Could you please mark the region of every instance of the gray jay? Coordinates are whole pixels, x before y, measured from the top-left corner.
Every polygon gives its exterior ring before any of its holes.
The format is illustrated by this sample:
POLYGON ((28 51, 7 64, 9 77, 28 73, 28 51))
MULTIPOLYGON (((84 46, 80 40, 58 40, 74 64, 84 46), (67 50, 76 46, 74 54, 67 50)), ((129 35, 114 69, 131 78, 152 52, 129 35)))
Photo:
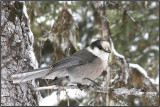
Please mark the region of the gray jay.
POLYGON ((109 42, 102 40, 98 40, 94 42, 89 46, 75 53, 70 56, 64 58, 55 63, 51 66, 34 70, 21 73, 12 75, 13 83, 17 83, 24 82, 37 78, 48 79, 53 79, 58 78, 69 77, 70 82, 73 83, 79 83, 83 85, 88 85, 90 84, 92 80, 94 80, 99 76, 100 76, 103 71, 104 70, 105 70, 108 65, 108 61, 109 53, 111 53, 110 49, 110 45, 109 42))

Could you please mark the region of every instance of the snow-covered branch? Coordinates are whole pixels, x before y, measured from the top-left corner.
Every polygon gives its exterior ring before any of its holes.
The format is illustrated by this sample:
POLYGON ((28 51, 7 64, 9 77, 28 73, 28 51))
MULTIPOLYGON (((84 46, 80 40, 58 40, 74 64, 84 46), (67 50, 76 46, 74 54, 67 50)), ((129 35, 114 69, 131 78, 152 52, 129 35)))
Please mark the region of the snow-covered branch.
POLYGON ((137 87, 137 84, 138 84, 142 87, 140 88, 146 88, 147 86, 147 91, 152 91, 150 90, 159 91, 158 88, 159 84, 154 81, 155 80, 151 78, 147 75, 147 71, 139 65, 138 64, 128 63, 123 55, 119 54, 115 49, 112 41, 110 38, 112 51, 111 59, 111 61, 112 59, 111 64, 116 64, 120 67, 120 71, 123 72, 119 75, 117 74, 113 80, 112 78, 112 85, 114 85, 118 83, 123 81, 126 85, 132 83, 134 87, 137 87), (136 81, 133 80, 137 79, 136 80, 136 81), (135 82, 139 82, 137 83, 135 82))
MULTIPOLYGON (((111 91, 114 95, 118 96, 123 95, 127 95, 127 96, 129 95, 140 96, 144 95, 149 96, 153 96, 158 97, 159 93, 155 92, 144 92, 140 90, 142 89, 136 89, 134 88, 128 89, 124 87, 115 89, 111 88, 97 87, 95 88, 91 87, 85 88, 81 87, 84 88, 79 90, 94 91, 100 93, 109 93, 107 92, 111 93, 111 91)), ((34 91, 46 90, 51 89, 56 90, 60 90, 75 89, 79 89, 79 87, 75 86, 63 86, 53 85, 51 86, 47 86, 34 88, 34 91)))

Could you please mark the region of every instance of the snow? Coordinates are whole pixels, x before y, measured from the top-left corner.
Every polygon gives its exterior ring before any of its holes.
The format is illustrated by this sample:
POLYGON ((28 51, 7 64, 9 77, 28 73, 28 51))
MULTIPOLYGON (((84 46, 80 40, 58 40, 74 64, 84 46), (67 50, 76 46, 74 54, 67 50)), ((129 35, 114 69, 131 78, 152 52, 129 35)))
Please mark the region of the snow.
MULTIPOLYGON (((28 33, 30 41, 31 41, 32 45, 33 45, 34 41, 34 37, 30 27, 30 23, 28 24, 29 32, 28 33)), ((32 47, 33 47, 34 46, 32 46, 32 47)))
POLYGON ((75 22, 81 22, 83 20, 81 15, 77 13, 73 12, 73 14, 72 15, 75 22))
POLYGON ((144 39, 147 40, 148 40, 149 36, 149 33, 148 32, 144 34, 144 39))
POLYGON ((75 11, 77 12, 72 12, 72 15, 75 22, 81 22, 83 19, 81 14, 82 14, 85 8, 79 8, 75 11))
POLYGON ((62 7, 61 8, 60 6, 59 11, 62 11, 62 7))
MULTIPOLYGON (((26 2, 22 1, 23 5, 23 12, 24 14, 27 19, 27 24, 29 31, 27 32, 28 34, 29 41, 31 41, 31 44, 29 44, 27 50, 25 51, 29 53, 28 54, 30 58, 30 65, 35 69, 39 68, 38 67, 38 63, 37 60, 35 56, 34 49, 33 50, 34 37, 30 27, 30 21, 29 17, 27 13, 27 9, 26 8, 25 3, 26 2)), ((35 88, 36 86, 36 84, 34 80, 32 80, 32 83, 35 88)), ((41 97, 39 94, 38 98, 38 102, 41 98, 41 97)), ((36 93, 38 93, 37 91, 36 93)))
POLYGON ((94 25, 91 23, 87 23, 87 26, 85 27, 90 28, 94 25))
POLYGON ((28 50, 27 50, 29 54, 29 56, 31 60, 30 64, 34 69, 38 68, 38 63, 35 56, 33 49, 33 45, 34 39, 33 34, 30 27, 30 23, 29 16, 28 16, 25 4, 25 2, 23 2, 23 12, 25 16, 28 20, 27 21, 29 22, 27 22, 29 30, 28 34, 29 38, 30 42, 31 40, 31 45, 28 46, 28 50))
POLYGON ((135 42, 140 40, 140 37, 136 37, 134 40, 135 42))
POLYGON ((71 9, 70 8, 66 9, 68 10, 71 15, 73 13, 71 9))
POLYGON ((35 69, 39 68, 38 67, 38 63, 35 56, 33 49, 33 47, 31 45, 29 51, 28 49, 29 53, 29 56, 31 60, 30 65, 35 69))
POLYGON ((102 36, 100 34, 95 34, 97 35, 94 37, 99 38, 102 36))
POLYGON ((137 47, 136 45, 131 45, 130 50, 131 52, 136 51, 137 47))
POLYGON ((104 1, 100 1, 96 3, 95 4, 96 9, 97 8, 104 5, 105 2, 104 1))
POLYGON ((119 57, 124 59, 125 57, 117 52, 114 47, 112 40, 111 42, 112 50, 115 55, 119 57))
POLYGON ((157 19, 159 18, 155 15, 151 15, 147 18, 152 19, 157 19))
POLYGON ((70 4, 74 3, 74 1, 59 1, 59 3, 63 3, 67 2, 68 5, 72 5, 70 4))
POLYGON ((46 62, 50 62, 51 61, 51 57, 47 57, 46 60, 46 62))
POLYGON ((158 75, 155 81, 157 85, 158 83, 159 85, 159 75, 158 75))
POLYGON ((52 3, 50 6, 51 11, 54 11, 54 5, 52 3))
POLYGON ((76 10, 78 14, 81 14, 82 13, 82 9, 77 8, 79 9, 76 10))
POLYGON ((48 20, 47 19, 46 24, 52 27, 55 21, 54 19, 50 20, 48 20))
POLYGON ((57 96, 57 91, 54 92, 50 95, 46 97, 41 99, 39 103, 39 106, 54 106, 58 104, 59 103, 59 100, 61 100, 65 100, 66 98, 66 93, 67 92, 67 93, 70 99, 71 97, 72 99, 86 97, 87 95, 87 93, 78 89, 66 89, 66 91, 65 93, 65 91, 61 91, 59 97, 59 99, 58 101, 57 96))
MULTIPOLYGON (((127 65, 127 64, 124 56, 120 54, 115 50, 112 40, 110 38, 112 50, 115 56, 117 56, 123 59, 125 64, 126 67, 127 65)), ((125 69, 124 73, 125 71, 125 84, 127 84, 127 81, 129 76, 128 71, 129 73, 128 69, 125 69)))
POLYGON ((97 40, 96 38, 92 38, 91 40, 91 44, 92 43, 97 40))
MULTIPOLYGON (((147 63, 151 63, 152 59, 150 58, 148 58, 147 61, 147 63)), ((151 69, 149 66, 149 71, 151 69)))
POLYGON ((137 64, 135 64, 129 63, 129 66, 133 68, 135 68, 141 72, 141 74, 142 74, 146 77, 148 77, 147 73, 142 67, 137 64))
POLYGON ((139 91, 141 91, 141 89, 136 89, 134 88, 130 89, 130 90, 124 87, 116 89, 115 90, 115 94, 118 95, 124 95, 122 94, 127 95, 136 95, 141 96, 143 94, 139 91))
POLYGON ((115 81, 115 80, 119 78, 119 75, 117 73, 115 77, 113 78, 115 79, 111 79, 111 83, 115 81))
MULTIPOLYGON (((20 1, 23 3, 23 12, 25 16, 26 17, 28 22, 27 22, 29 30, 28 35, 29 33, 29 38, 31 41, 33 46, 34 39, 33 34, 30 27, 30 21, 29 17, 27 13, 27 8, 26 10, 25 2, 24 1, 20 1)), ((31 47, 32 47, 32 46, 31 45, 31 47)), ((31 50, 32 50, 32 49, 31 48, 31 50)))
POLYGON ((87 37, 87 33, 86 33, 82 36, 81 41, 86 41, 87 37))
POLYGON ((117 24, 112 24, 110 27, 111 29, 117 26, 115 25, 117 24))
POLYGON ((150 6, 148 7, 151 8, 155 8, 156 6, 156 2, 152 2, 150 6))
POLYGON ((52 106, 58 104, 58 101, 56 95, 57 97, 56 92, 53 92, 51 95, 44 98, 40 99, 39 104, 39 106, 52 106))
POLYGON ((140 102, 138 99, 135 99, 134 102, 137 106, 140 102))
POLYGON ((92 16, 90 16, 91 21, 94 21, 94 17, 92 16))
POLYGON ((153 46, 148 47, 142 51, 144 52, 142 53, 145 53, 151 49, 154 50, 159 51, 159 47, 155 45, 151 45, 153 46))
POLYGON ((154 55, 154 53, 149 53, 149 54, 152 58, 154 55))
POLYGON ((67 89, 67 90, 69 97, 74 98, 72 99, 77 98, 86 97, 87 95, 88 94, 84 91, 82 91, 78 89, 67 89))
POLYGON ((60 10, 56 10, 56 13, 59 13, 60 10))
POLYGON ((34 39, 33 34, 31 30, 29 25, 28 24, 29 29, 29 33, 28 31, 30 42, 31 40, 31 46, 28 47, 29 54, 31 59, 31 67, 32 65, 34 69, 38 68, 38 63, 36 58, 35 55, 34 51, 33 46, 34 39))
POLYGON ((154 45, 150 47, 150 48, 154 50, 159 51, 159 46, 154 45))
POLYGON ((77 45, 78 46, 80 50, 84 48, 83 47, 82 43, 78 42, 77 45))
POLYGON ((127 70, 125 68, 125 84, 127 84, 128 80, 127 82, 129 75, 129 74, 127 70))
POLYGON ((41 68, 49 66, 45 63, 44 63, 40 65, 40 69, 41 68))
POLYGON ((24 0, 23 3, 23 12, 27 19, 29 19, 29 17, 27 13, 27 9, 26 8, 24 0))
POLYGON ((45 21, 45 17, 43 16, 36 18, 37 22, 40 23, 44 21, 45 21))
POLYGON ((92 43, 100 38, 102 36, 100 34, 96 34, 92 39, 91 37, 90 43, 92 43))
POLYGON ((91 11, 87 11, 87 17, 88 17, 92 16, 92 12, 91 11))
POLYGON ((137 64, 129 63, 129 66, 133 68, 135 68, 146 78, 153 84, 154 84, 158 85, 156 81, 154 80, 156 79, 153 79, 149 77, 148 77, 147 73, 142 67, 137 64))

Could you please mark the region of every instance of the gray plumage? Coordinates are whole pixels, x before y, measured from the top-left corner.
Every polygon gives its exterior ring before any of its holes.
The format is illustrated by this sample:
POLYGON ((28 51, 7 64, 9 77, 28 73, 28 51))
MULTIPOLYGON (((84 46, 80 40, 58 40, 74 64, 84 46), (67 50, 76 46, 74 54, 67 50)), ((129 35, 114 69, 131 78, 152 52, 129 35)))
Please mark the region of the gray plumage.
MULTIPOLYGON (((92 80, 96 79, 103 71, 105 66, 104 65, 103 59, 100 59, 102 58, 97 56, 100 54, 93 54, 92 49, 94 48, 93 46, 81 50, 68 57, 62 59, 57 62, 51 66, 49 67, 44 68, 36 69, 32 71, 29 71, 22 73, 12 75, 13 81, 15 83, 23 82, 37 78, 49 79, 53 79, 56 77, 61 78, 59 77, 64 77, 68 76, 70 80, 70 82, 75 83, 88 84, 92 81, 90 81, 83 78, 88 78, 92 80), (90 50, 92 51, 89 51, 90 50)), ((107 53, 106 55, 108 55, 107 53)))

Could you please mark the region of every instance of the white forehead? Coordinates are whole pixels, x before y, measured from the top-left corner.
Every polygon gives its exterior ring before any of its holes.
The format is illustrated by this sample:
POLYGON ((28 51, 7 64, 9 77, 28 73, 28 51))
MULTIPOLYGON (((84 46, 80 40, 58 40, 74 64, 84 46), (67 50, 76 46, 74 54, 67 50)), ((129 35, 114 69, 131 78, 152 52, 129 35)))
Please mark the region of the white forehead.
POLYGON ((110 48, 110 46, 109 42, 105 41, 102 41, 101 44, 103 48, 110 48))

